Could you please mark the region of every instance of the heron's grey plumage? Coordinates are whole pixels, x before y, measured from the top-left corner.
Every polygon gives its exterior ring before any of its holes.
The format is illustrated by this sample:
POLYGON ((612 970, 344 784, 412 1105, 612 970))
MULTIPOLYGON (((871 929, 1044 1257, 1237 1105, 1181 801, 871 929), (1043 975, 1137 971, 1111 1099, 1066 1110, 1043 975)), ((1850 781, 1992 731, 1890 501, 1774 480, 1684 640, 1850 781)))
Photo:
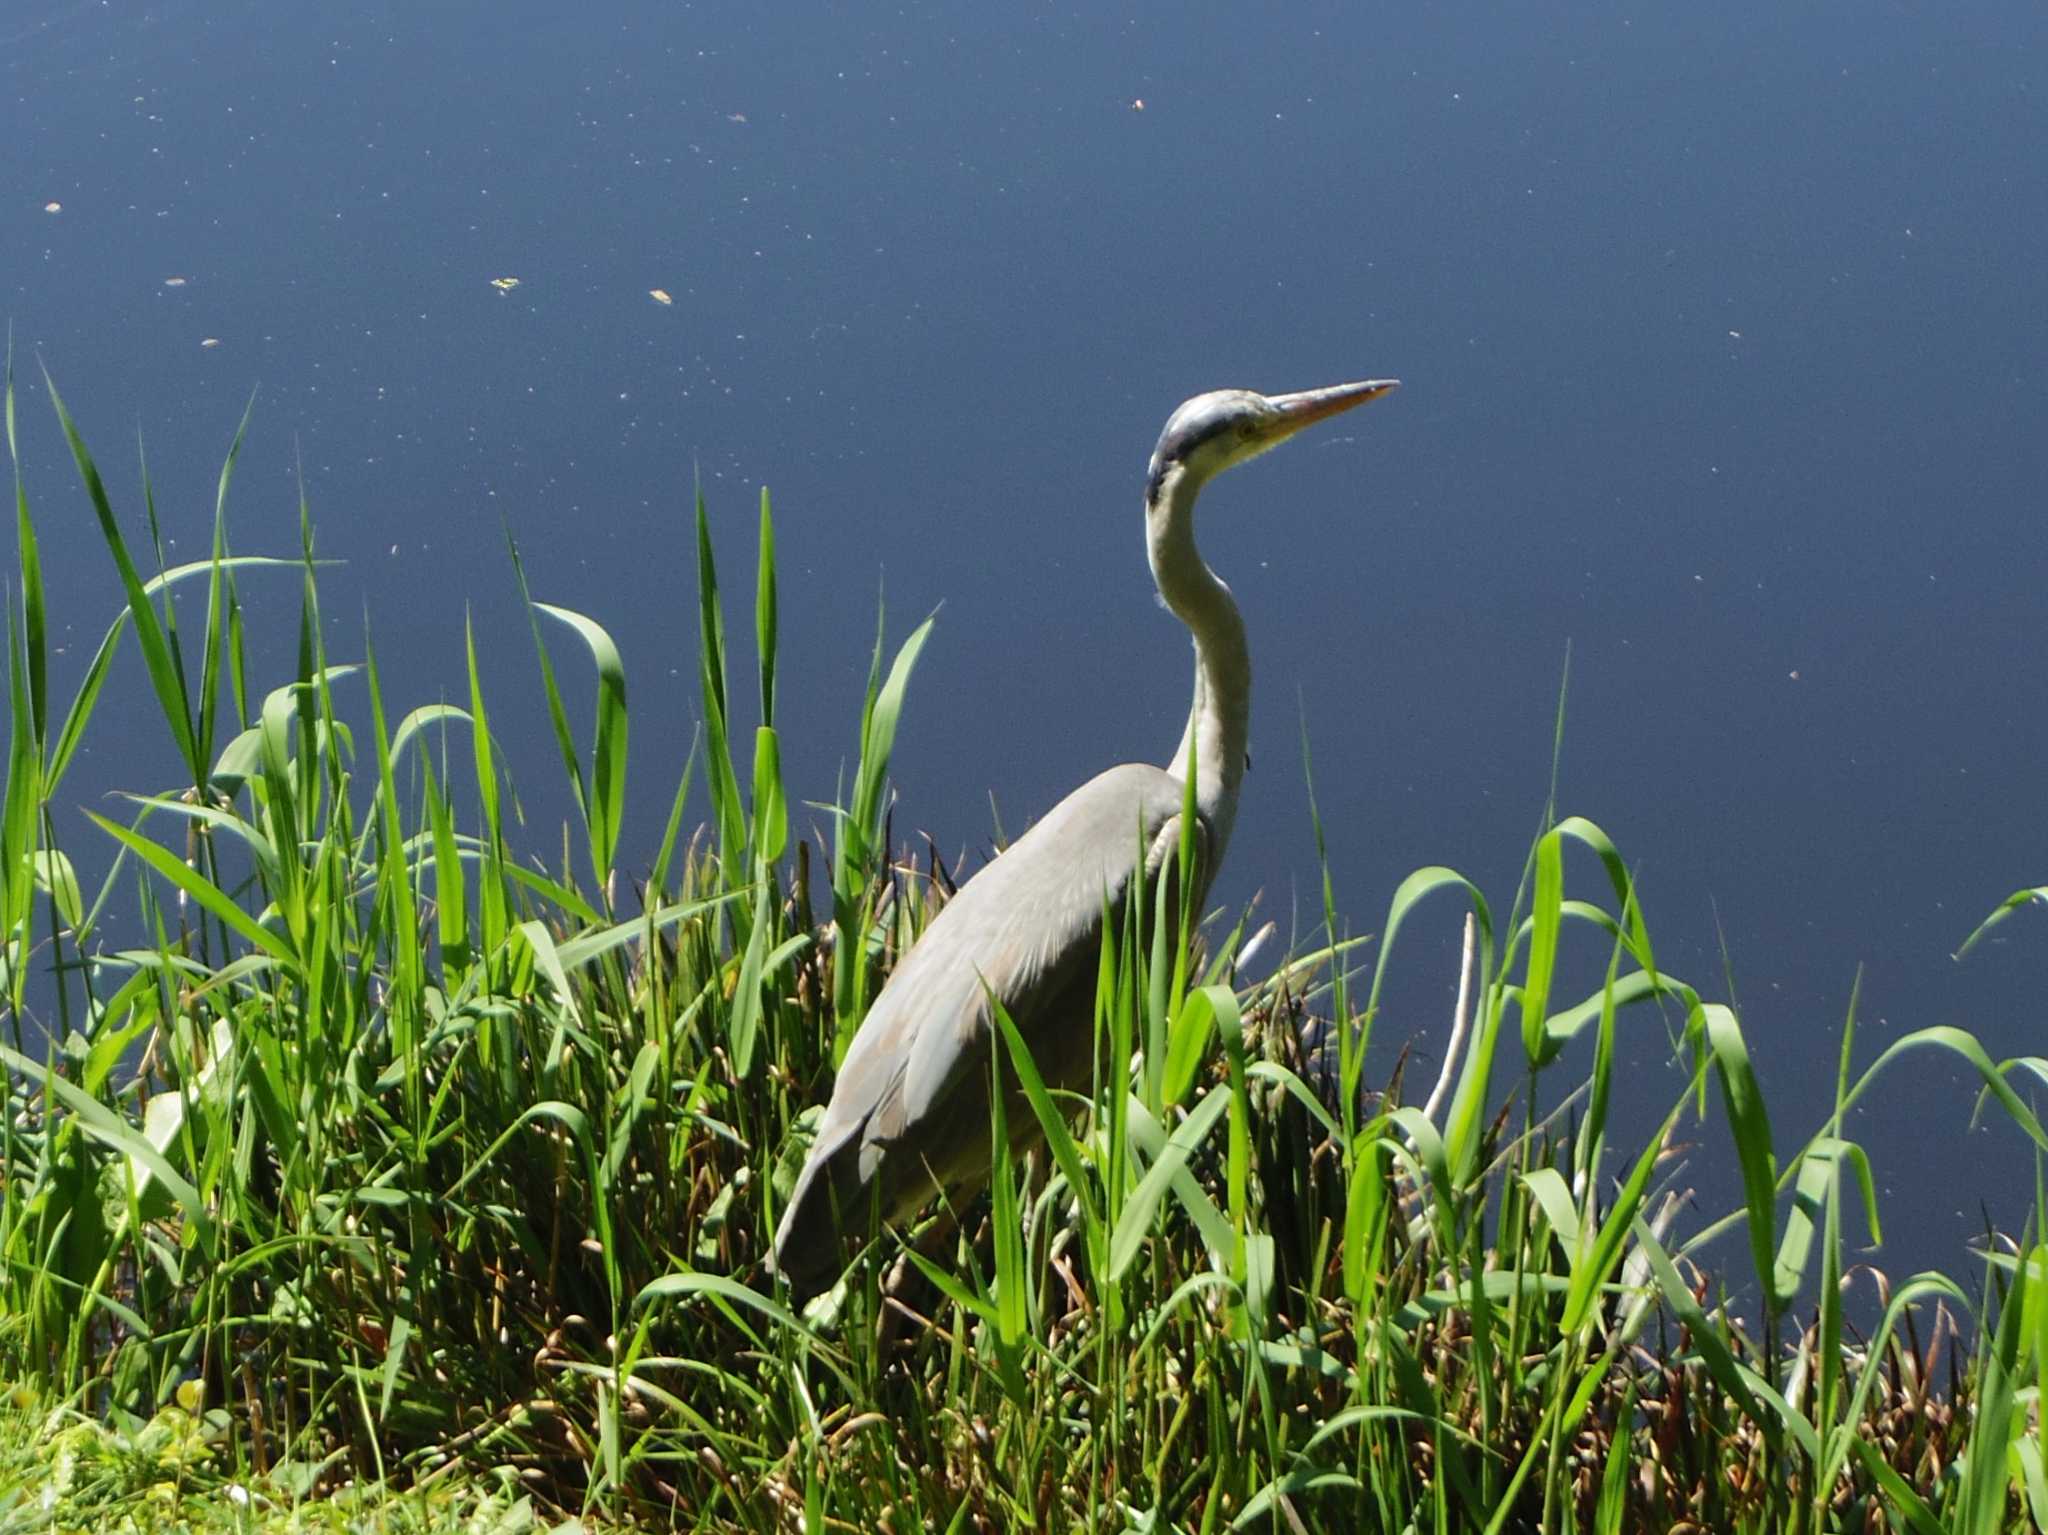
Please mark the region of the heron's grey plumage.
MULTIPOLYGON (((988 1058, 995 997, 1018 1025, 1048 1086, 1085 1089, 1090 1078, 1097 960, 1104 909, 1121 912, 1140 847, 1150 850, 1149 875, 1166 849, 1178 847, 1182 786, 1157 766, 1129 764, 1110 769, 1076 791, 958 890, 900 962, 854 1038, 777 1235, 777 1263, 799 1293, 810 1294, 831 1280, 841 1263, 840 1234, 865 1227, 871 1200, 885 1222, 904 1219, 939 1191, 962 1198, 977 1190, 989 1164, 988 1058)), ((1009 1121, 1019 1141, 1030 1140, 1036 1121, 1018 1104, 1009 1121)))
MULTIPOLYGON (((1227 588, 1202 561, 1193 541, 1193 501, 1206 480, 1318 420, 1386 393, 1393 381, 1371 381, 1273 398, 1238 389, 1197 396, 1174 411, 1153 455, 1146 483, 1147 555, 1161 595, 1195 638, 1196 677, 1187 728, 1170 768, 1130 764, 1109 769, 1070 794, 1009 849, 965 883, 904 955, 855 1035, 775 1238, 774 1263, 800 1300, 828 1286, 842 1264, 844 1235, 867 1229, 871 1208, 886 1222, 904 1220, 938 1191, 961 1202, 980 1189, 991 1161, 988 1066, 995 997, 1017 1025, 1049 1087, 1086 1087, 1094 1064, 1093 1004, 1104 913, 1119 918, 1135 873, 1152 877, 1178 846, 1187 775, 1194 774, 1199 878, 1205 887, 1228 843, 1245 756, 1251 675, 1243 624, 1227 588)), ((1028 1144, 1038 1137, 1036 1117, 1020 1104, 1007 1118, 1013 1142, 1028 1144)))

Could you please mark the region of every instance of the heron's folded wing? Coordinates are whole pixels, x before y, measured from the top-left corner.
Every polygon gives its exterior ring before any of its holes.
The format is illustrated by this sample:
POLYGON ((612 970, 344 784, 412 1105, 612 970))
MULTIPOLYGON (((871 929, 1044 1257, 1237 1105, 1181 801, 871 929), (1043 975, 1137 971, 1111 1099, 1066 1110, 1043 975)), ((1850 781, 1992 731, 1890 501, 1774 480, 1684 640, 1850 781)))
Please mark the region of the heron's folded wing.
POLYGON ((1001 1000, 1049 1078, 1088 1043, 1092 981, 1098 960, 1104 910, 1121 913, 1134 870, 1180 811, 1183 786, 1160 768, 1136 764, 1110 769, 1075 791, 962 889, 933 922, 876 1003, 878 1013, 896 992, 919 1014, 900 1088, 900 1122, 870 1126, 886 1135, 904 1135, 944 1110, 966 1072, 985 1070, 991 1018, 987 996, 1001 1000))

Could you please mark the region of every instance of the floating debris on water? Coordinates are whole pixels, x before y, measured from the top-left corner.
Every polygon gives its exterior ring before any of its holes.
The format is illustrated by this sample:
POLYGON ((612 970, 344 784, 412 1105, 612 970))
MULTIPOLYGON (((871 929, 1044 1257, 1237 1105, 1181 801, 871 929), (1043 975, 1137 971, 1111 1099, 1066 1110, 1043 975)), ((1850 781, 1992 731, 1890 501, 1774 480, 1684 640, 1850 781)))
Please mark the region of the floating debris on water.
POLYGON ((509 276, 504 276, 491 279, 491 285, 500 291, 508 293, 520 286, 521 279, 509 276))
POLYGON ((163 285, 172 288, 180 288, 187 285, 188 281, 187 277, 174 275, 164 279, 163 285))
POLYGON ((62 204, 57 201, 53 200, 45 203, 42 210, 47 214, 56 214, 62 212, 62 204))
POLYGON ((654 288, 648 291, 651 298, 659 304, 665 306, 671 306, 674 302, 672 296, 662 288, 654 288))

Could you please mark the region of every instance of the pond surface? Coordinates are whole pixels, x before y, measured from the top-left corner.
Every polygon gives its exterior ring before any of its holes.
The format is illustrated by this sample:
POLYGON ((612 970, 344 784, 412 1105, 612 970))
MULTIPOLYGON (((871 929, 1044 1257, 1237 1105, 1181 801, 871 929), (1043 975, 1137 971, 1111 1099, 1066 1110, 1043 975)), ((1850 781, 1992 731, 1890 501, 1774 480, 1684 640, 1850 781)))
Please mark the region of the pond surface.
MULTIPOLYGON (((708 494, 728 592, 749 594, 757 491, 772 487, 782 546, 784 754, 796 796, 829 801, 848 761, 880 592, 892 644, 938 607, 898 748, 896 829, 978 857, 999 814, 1011 834, 1105 764, 1168 755, 1186 710, 1186 638, 1154 601, 1139 539, 1145 455, 1175 402, 1220 384, 1279 390, 1397 374, 1402 393, 1221 481, 1204 500, 1204 548, 1246 609, 1258 676, 1253 768, 1218 897, 1311 929, 1321 905, 1299 743, 1305 718, 1339 906, 1366 932, 1412 867, 1456 865, 1506 908, 1546 795, 1558 681, 1572 658, 1559 807, 1598 820, 1637 866, 1662 964, 1741 1008, 1784 1149, 1806 1137, 1831 1099, 1840 1023, 1862 967, 1860 1061, 1909 1029, 1957 1023, 1999 1057, 2043 1049, 2037 977, 2048 923, 2025 913, 1959 966, 1950 951, 2008 891, 2048 879, 2043 370, 2048 353, 2048 13, 2036 5, 1655 7, 891 7, 469 4, 282 7, 239 0, 17 4, 0 20, 0 295, 24 381, 25 452, 69 686, 117 605, 117 587, 42 400, 37 360, 51 368, 137 527, 133 440, 141 428, 173 559, 204 552, 216 467, 252 387, 258 403, 232 506, 243 552, 293 552, 301 471, 317 521, 336 653, 358 654, 365 615, 400 706, 459 692, 466 606, 543 852, 564 806, 503 541, 518 539, 540 596, 597 616, 624 649, 634 705, 635 844, 651 851, 695 723, 691 484, 708 494)), ((1972 1128, 1973 1082, 1930 1055, 1897 1071, 1857 1120, 1885 1195, 1885 1268, 1964 1267, 1966 1238, 2026 1216, 2029 1148, 1998 1116, 1972 1128)), ((132 651, 70 790, 78 801, 171 783, 176 760, 150 717, 132 651)), ((1380 1040, 1439 1049, 1454 981, 1458 912, 1441 906, 1404 932, 1380 1040)), ((1629 1094, 1645 1129, 1683 1087, 1654 1017, 1628 1020, 1629 1094)), ((296 586, 250 581, 269 683, 289 665, 296 586)), ((1693 1157, 1703 1212, 1728 1206, 1732 1160, 1717 1116, 1693 1157)))

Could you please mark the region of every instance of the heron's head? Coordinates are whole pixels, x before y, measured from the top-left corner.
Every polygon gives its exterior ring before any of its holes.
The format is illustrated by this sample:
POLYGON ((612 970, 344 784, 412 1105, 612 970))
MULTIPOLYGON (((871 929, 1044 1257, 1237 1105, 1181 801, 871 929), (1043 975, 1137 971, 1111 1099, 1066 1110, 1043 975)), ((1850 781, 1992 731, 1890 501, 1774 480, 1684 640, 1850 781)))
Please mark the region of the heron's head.
POLYGON ((1378 398, 1398 387, 1398 380, 1370 380, 1272 396, 1239 389, 1212 391, 1187 400, 1172 413, 1151 456, 1147 486, 1148 499, 1156 498, 1169 478, 1177 474, 1198 485, 1223 471, 1272 448, 1309 425, 1378 398))

